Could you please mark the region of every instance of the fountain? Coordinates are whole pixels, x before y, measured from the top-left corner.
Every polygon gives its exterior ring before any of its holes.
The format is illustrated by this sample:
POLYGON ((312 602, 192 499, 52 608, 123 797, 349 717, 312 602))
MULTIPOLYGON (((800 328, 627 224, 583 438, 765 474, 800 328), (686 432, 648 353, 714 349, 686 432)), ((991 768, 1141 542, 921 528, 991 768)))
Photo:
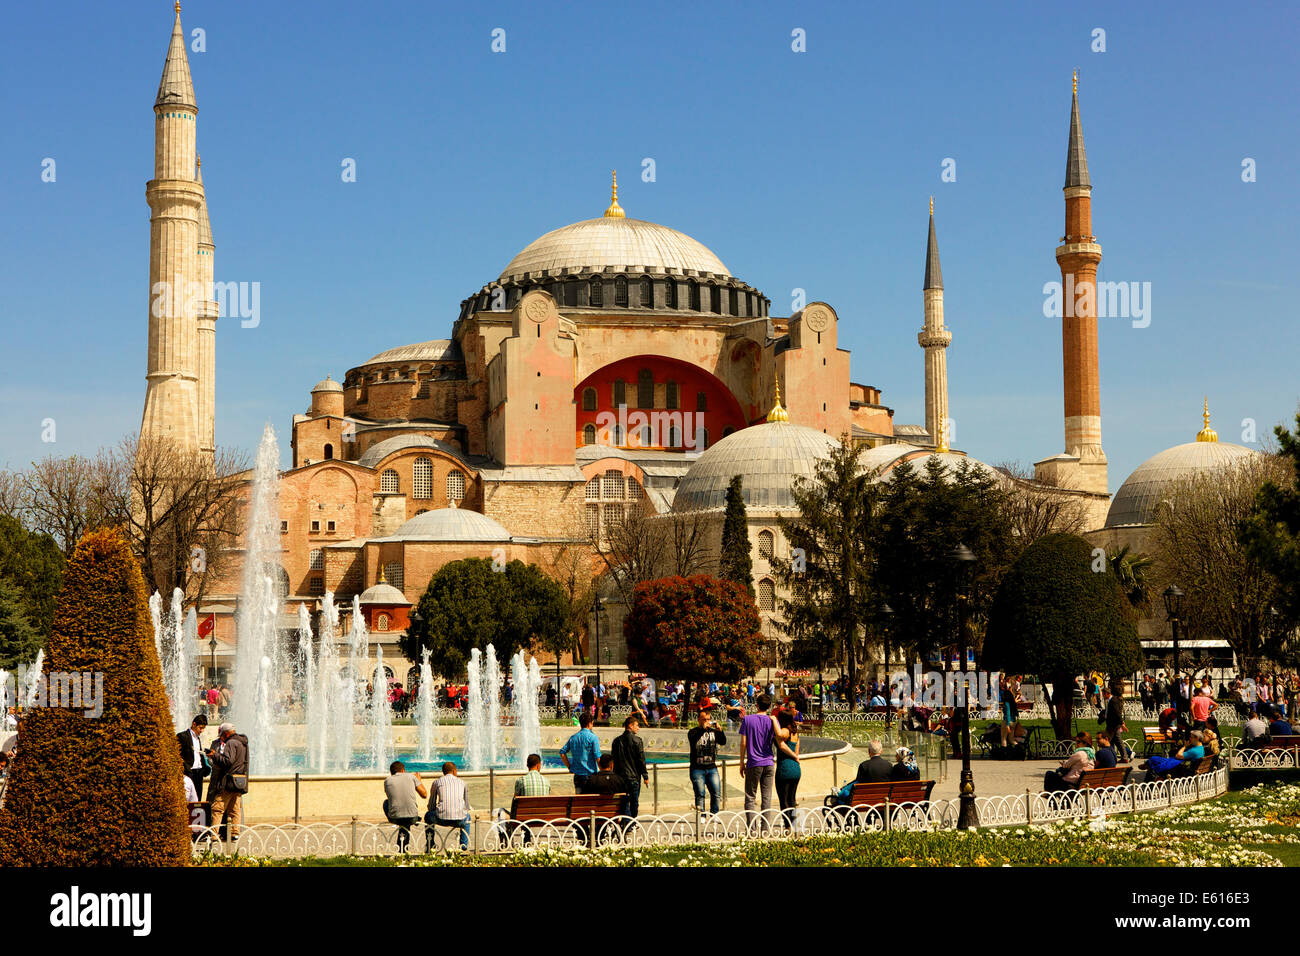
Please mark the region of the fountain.
POLYGON ((43 670, 44 652, 42 647, 38 652, 32 664, 28 667, 25 677, 26 684, 23 699, 24 708, 33 706, 39 687, 43 670))
POLYGON ((168 613, 164 615, 161 593, 155 591, 149 599, 150 614, 154 630, 154 639, 165 691, 172 717, 173 729, 179 732, 189 726, 193 713, 192 708, 198 705, 198 678, 196 660, 192 653, 197 639, 197 614, 192 607, 187 613, 183 609, 183 591, 177 587, 173 592, 168 613))
POLYGON ((266 773, 280 768, 276 727, 276 705, 285 664, 277 627, 282 598, 278 588, 281 550, 278 504, 279 476, 279 451, 273 427, 266 425, 257 455, 244 536, 245 561, 236 622, 237 639, 231 720, 238 732, 248 737, 251 773, 266 773))
POLYGON ((416 711, 416 720, 419 731, 419 759, 425 762, 431 762, 435 755, 433 741, 437 727, 435 696, 432 671, 429 661, 430 650, 426 647, 422 652, 422 658, 420 668, 420 680, 416 711))
POLYGON ((370 766, 376 773, 388 770, 388 758, 392 735, 392 710, 389 695, 389 686, 384 664, 382 645, 376 644, 376 662, 373 672, 371 703, 369 716, 370 766))
POLYGON ((490 766, 495 766, 501 757, 503 733, 500 714, 500 699, 503 680, 493 644, 490 643, 485 647, 482 696, 486 706, 486 720, 487 758, 490 766))
POLYGON ((540 752, 541 747, 540 720, 538 697, 541 682, 540 669, 534 657, 526 665, 523 651, 519 651, 511 659, 511 670, 514 689, 515 739, 518 766, 526 769, 527 755, 540 752))
POLYGON ((488 741, 487 714, 483 693, 482 670, 482 654, 478 648, 472 648, 467 670, 467 699, 465 703, 465 737, 464 756, 469 769, 482 769, 487 765, 489 745, 488 741))

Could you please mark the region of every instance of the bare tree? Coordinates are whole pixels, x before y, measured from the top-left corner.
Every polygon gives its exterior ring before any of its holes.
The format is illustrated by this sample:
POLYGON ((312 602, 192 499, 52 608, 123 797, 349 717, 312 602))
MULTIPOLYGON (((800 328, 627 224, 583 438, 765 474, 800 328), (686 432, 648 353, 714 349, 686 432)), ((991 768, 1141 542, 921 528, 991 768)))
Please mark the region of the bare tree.
POLYGON ((0 469, 0 514, 8 515, 16 519, 26 527, 29 519, 28 496, 24 473, 0 469))
POLYGON ((711 525, 716 522, 711 520, 707 512, 688 512, 663 515, 656 519, 667 538, 664 559, 663 576, 674 575, 688 577, 708 571, 715 561, 714 550, 711 543, 711 525))
POLYGON ((1243 667, 1256 668, 1270 638, 1269 608, 1275 599, 1277 582, 1248 554, 1237 536, 1240 523, 1252 513, 1258 489, 1268 480, 1282 482, 1288 478, 1287 465, 1275 455, 1246 458, 1224 470, 1200 473, 1177 482, 1157 511, 1151 541, 1156 592, 1176 583, 1184 592, 1182 621, 1188 635, 1223 638, 1231 645, 1243 667))
POLYGON ((29 524, 36 530, 51 534, 66 556, 70 556, 84 533, 111 522, 111 507, 106 491, 111 481, 111 465, 108 457, 102 452, 94 458, 74 455, 64 457, 50 456, 32 464, 21 476, 29 524))
POLYGON ((561 531, 562 536, 546 546, 548 573, 557 581, 564 592, 568 609, 566 627, 571 639, 570 648, 576 661, 581 643, 586 634, 591 607, 596 594, 601 563, 592 543, 575 521, 561 531))
POLYGON ((640 502, 628 505, 621 520, 606 528, 606 539, 598 549, 626 605, 631 607, 632 593, 637 584, 662 576, 662 569, 669 565, 670 538, 663 523, 647 500, 643 498, 640 502))
POLYGON ((211 455, 177 449, 172 443, 153 439, 129 437, 106 455, 105 501, 110 520, 126 529, 148 584, 166 595, 173 588, 181 588, 189 601, 201 602, 209 581, 218 579, 233 558, 230 552, 240 533, 242 495, 240 490, 247 480, 248 461, 244 453, 222 449, 211 455))
POLYGON ((1087 529, 1087 511, 1082 501, 1070 489, 1047 485, 1037 481, 1030 472, 1017 463, 1012 462, 997 466, 997 470, 1007 478, 1007 493, 1004 499, 1004 505, 1018 552, 1048 534, 1060 532, 1078 534, 1087 529))

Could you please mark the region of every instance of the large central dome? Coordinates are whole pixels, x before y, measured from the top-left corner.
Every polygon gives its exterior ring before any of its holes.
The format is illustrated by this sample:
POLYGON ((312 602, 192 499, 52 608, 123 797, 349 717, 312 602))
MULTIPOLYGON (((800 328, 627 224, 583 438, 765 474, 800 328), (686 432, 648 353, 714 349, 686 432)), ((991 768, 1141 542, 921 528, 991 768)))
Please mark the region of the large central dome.
POLYGON ((500 281, 545 271, 554 276, 567 269, 574 272, 600 270, 612 266, 621 271, 644 270, 661 273, 671 268, 680 273, 686 270, 730 277, 727 267, 710 249, 688 235, 667 227, 642 220, 607 216, 574 223, 549 232, 533 241, 514 257, 500 275, 500 281))

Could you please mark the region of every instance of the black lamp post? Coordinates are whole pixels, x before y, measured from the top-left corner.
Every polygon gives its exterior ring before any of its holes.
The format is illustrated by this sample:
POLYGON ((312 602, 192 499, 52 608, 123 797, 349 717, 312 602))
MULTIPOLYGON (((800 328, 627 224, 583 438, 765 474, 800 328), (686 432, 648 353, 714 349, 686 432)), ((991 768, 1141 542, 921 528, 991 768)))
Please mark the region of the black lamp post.
POLYGON ((884 665, 885 675, 884 682, 886 690, 886 712, 885 727, 888 732, 891 725, 892 703, 892 690, 889 660, 890 660, 890 624, 894 611, 886 602, 881 607, 880 611, 882 615, 883 623, 882 627, 884 640, 884 665))
POLYGON ((963 676, 962 704, 960 708, 962 765, 960 781, 958 828, 964 830, 978 825, 978 816, 975 801, 975 790, 970 760, 969 691, 965 676, 968 669, 966 648, 971 586, 970 582, 976 557, 964 544, 960 544, 950 553, 956 569, 958 613, 958 648, 963 676))
POLYGON ((1176 681, 1181 677, 1180 659, 1179 627, 1181 623, 1182 600, 1185 593, 1176 585, 1172 585, 1163 592, 1163 598, 1167 613, 1167 618, 1172 628, 1173 652, 1173 668, 1176 681))
POLYGON ((601 614, 604 610, 603 602, 598 594, 595 598, 593 606, 595 621, 595 651, 597 675, 597 690, 602 682, 601 677, 600 650, 600 622, 601 614))
POLYGON ((214 632, 209 642, 210 654, 210 667, 212 675, 212 679, 215 684, 216 681, 215 652, 217 648, 217 641, 215 635, 215 627, 214 632))

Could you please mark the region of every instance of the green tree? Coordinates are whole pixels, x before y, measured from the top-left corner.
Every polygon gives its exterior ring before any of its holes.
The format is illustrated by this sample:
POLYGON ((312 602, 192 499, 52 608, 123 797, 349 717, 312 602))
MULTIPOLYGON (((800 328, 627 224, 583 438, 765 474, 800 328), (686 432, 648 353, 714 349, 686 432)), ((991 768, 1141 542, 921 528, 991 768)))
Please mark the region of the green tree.
POLYGON ((1142 659, 1134 614, 1117 578, 1106 564, 1094 571, 1093 546, 1080 536, 1062 533, 1045 536, 1025 550, 1004 576, 992 605, 983 656, 985 664, 1011 673, 1032 673, 1052 684, 1054 701, 1048 700, 1058 738, 1070 736, 1074 678, 1095 668, 1111 675, 1126 675, 1139 668, 1142 659))
POLYGON ((720 578, 741 584, 753 596, 751 544, 749 537, 745 502, 743 495, 743 477, 735 474, 731 479, 727 490, 725 512, 721 542, 720 578))
POLYGON ((29 621, 21 594, 15 586, 5 578, 0 577, 0 667, 11 671, 17 664, 33 660, 44 641, 44 637, 29 621))
POLYGON ((702 681, 736 681, 754 672, 758 666, 762 641, 759 615, 752 597, 741 584, 703 574, 687 578, 673 577, 640 583, 634 590, 632 604, 624 623, 629 667, 649 674, 684 679, 688 687, 685 708, 689 708, 692 685, 702 681))
POLYGON ((877 580, 882 600, 893 609, 892 631, 895 642, 921 659, 957 642, 959 580, 953 550, 963 544, 976 556, 969 583, 969 624, 974 643, 978 645, 992 597, 1013 556, 1015 543, 1005 490, 998 478, 978 465, 963 460, 955 468, 946 467, 937 456, 930 456, 920 470, 907 461, 890 471, 884 484, 883 499, 874 539, 879 569, 877 580))
POLYGON ((536 645, 552 649, 571 639, 568 628, 569 604, 561 586, 537 567, 515 560, 500 568, 490 559, 471 558, 447 563, 434 575, 416 607, 421 619, 413 623, 399 644, 409 660, 420 660, 422 648, 429 648, 431 669, 443 677, 453 677, 465 672, 472 649, 494 644, 499 660, 506 660, 518 650, 536 645))
POLYGON ((0 817, 0 866, 183 866, 190 858, 190 841, 181 762, 155 647, 144 581, 127 542, 115 530, 103 529, 85 534, 69 559, 44 662, 46 678, 55 673, 90 677, 103 711, 54 707, 36 708, 23 720, 20 748, 0 817))
POLYGON ((61 585, 65 559, 55 540, 47 534, 26 530, 17 519, 9 515, 0 515, 0 577, 8 579, 17 589, 25 616, 43 639, 49 635, 58 593, 61 585))
POLYGON ((1300 626, 1300 414, 1297 414, 1294 434, 1281 426, 1274 428, 1279 444, 1279 458, 1290 467, 1290 483, 1280 479, 1266 481, 1257 492, 1252 512, 1240 525, 1239 536, 1249 555, 1276 580, 1275 604, 1281 618, 1275 630, 1275 640, 1280 640, 1300 626))
MULTIPOLYGON (((792 552, 790 558, 772 557, 772 570, 788 594, 781 606, 784 620, 781 626, 794 639, 793 658, 797 659, 820 655, 832 641, 837 644, 848 667, 850 686, 857 687, 858 640, 875 617, 877 602, 872 583, 877 559, 870 544, 876 537, 876 512, 881 490, 861 468, 860 450, 844 439, 825 458, 817 461, 812 479, 797 478, 791 492, 799 515, 781 518, 779 523, 792 552)), ((856 694, 850 694, 850 708, 856 708, 856 694)))

